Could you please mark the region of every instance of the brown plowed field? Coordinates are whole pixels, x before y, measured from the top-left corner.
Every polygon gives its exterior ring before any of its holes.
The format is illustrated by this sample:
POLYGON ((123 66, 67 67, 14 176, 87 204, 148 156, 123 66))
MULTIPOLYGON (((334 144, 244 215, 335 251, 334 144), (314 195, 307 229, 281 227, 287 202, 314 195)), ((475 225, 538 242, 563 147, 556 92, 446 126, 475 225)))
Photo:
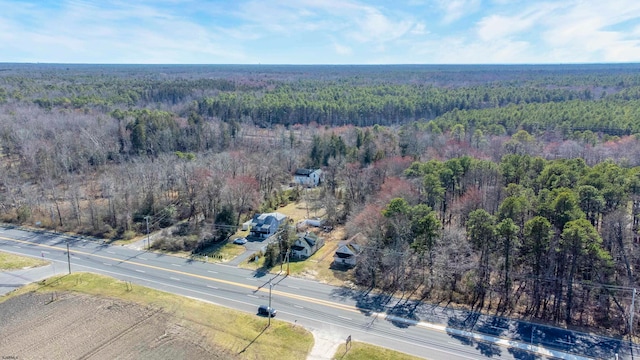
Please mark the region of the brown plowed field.
POLYGON ((45 294, 31 292, 0 303, 0 358, 32 359, 233 359, 237 356, 212 347, 205 339, 198 324, 189 323, 158 310, 119 300, 99 298, 94 296, 72 293, 45 294))

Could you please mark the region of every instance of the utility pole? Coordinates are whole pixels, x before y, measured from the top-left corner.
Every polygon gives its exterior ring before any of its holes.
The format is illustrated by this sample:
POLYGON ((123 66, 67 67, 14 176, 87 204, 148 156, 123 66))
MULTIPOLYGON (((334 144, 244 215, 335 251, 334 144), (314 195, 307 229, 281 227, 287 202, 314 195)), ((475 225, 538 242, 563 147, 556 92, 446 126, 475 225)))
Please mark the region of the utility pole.
POLYGON ((270 327, 272 310, 271 308, 272 290, 272 283, 270 278, 269 283, 269 295, 268 314, 268 327, 270 327))
POLYGON ((70 256, 69 244, 69 240, 67 240, 66 243, 67 248, 68 262, 68 271, 70 275, 71 273, 70 256))
POLYGON ((150 243, 149 226, 149 215, 145 216, 147 231, 147 241, 148 247, 147 245, 147 250, 150 250, 150 243))
POLYGON ((630 337, 634 336, 633 335, 633 321, 635 310, 635 302, 636 292, 636 288, 633 288, 632 295, 632 300, 630 308, 630 315, 629 319, 630 333, 630 337))
POLYGON ((286 254, 286 258, 287 268, 286 275, 289 276, 290 274, 290 249, 288 249, 286 254))

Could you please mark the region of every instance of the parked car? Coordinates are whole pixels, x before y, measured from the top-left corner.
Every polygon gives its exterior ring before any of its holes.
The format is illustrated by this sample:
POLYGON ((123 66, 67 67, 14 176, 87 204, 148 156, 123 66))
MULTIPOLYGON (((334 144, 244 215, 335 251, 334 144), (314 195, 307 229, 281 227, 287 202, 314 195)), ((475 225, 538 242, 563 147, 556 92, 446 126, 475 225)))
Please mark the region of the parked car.
POLYGON ((258 309, 258 315, 265 316, 275 317, 277 312, 277 310, 273 308, 266 305, 261 305, 258 309))
POLYGON ((247 243, 247 239, 245 238, 238 238, 233 241, 234 244, 243 245, 247 243))

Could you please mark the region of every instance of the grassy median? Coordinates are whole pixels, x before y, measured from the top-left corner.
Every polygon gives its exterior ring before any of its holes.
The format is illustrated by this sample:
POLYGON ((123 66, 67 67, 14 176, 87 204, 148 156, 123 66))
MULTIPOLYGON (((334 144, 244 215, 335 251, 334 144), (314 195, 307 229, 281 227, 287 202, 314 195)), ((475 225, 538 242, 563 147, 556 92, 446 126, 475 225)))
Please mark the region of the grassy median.
POLYGON ((334 356, 334 360, 387 360, 391 359, 396 360, 421 360, 422 358, 413 356, 381 347, 359 342, 351 342, 351 345, 348 351, 345 350, 345 344, 343 344, 339 347, 334 356))
POLYGON ((39 259, 30 257, 16 255, 3 252, 0 251, 0 271, 7 271, 44 266, 50 262, 39 259))

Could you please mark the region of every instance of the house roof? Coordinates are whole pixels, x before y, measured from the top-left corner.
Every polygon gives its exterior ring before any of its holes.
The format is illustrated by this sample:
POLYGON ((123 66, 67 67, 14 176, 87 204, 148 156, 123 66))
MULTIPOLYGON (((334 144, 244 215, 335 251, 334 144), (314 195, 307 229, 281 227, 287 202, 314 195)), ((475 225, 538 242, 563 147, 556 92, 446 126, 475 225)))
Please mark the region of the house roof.
POLYGON ((311 233, 306 233, 302 238, 303 240, 311 246, 315 246, 318 241, 318 237, 315 234, 311 233))
POLYGON ((296 169, 295 174, 293 175, 300 176, 309 176, 317 170, 313 169, 296 169))
POLYGON ((356 244, 345 244, 341 246, 336 250, 335 255, 341 258, 344 258, 353 256, 358 255, 361 251, 361 247, 356 244))
POLYGON ((346 258, 360 254, 362 251, 362 247, 357 243, 364 241, 365 237, 362 233, 358 233, 350 238, 339 246, 334 255, 341 258, 346 258))
POLYGON ((266 223, 271 224, 274 220, 279 223, 280 223, 286 219, 287 217, 283 214, 276 212, 271 212, 273 213, 269 213, 255 214, 252 220, 252 222, 253 226, 260 225, 260 226, 266 223))
POLYGON ((303 235, 299 235, 294 244, 292 247, 296 250, 302 250, 304 248, 310 248, 314 247, 318 243, 320 239, 315 234, 311 233, 306 233, 303 235), (296 247, 299 247, 299 249, 296 249, 296 247))

